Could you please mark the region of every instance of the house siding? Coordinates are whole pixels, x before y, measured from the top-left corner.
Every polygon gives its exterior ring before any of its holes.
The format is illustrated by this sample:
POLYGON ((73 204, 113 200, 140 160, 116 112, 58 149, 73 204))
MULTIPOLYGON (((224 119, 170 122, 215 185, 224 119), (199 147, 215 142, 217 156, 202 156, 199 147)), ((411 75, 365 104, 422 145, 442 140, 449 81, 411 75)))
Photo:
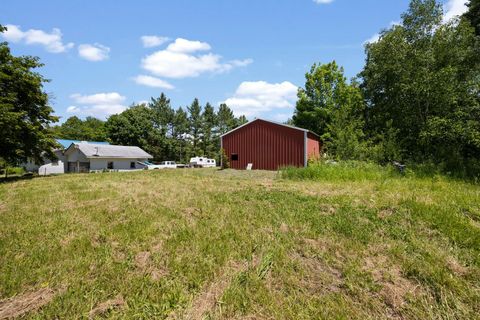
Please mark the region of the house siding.
POLYGON ((137 161, 145 161, 148 159, 117 159, 113 158, 111 159, 107 158, 103 158, 101 159, 90 159, 90 170, 100 170, 107 169, 108 165, 108 162, 113 162, 113 169, 116 170, 127 170, 142 169, 145 167, 137 163, 137 161), (131 162, 135 162, 135 167, 134 169, 130 168, 130 164, 131 162))

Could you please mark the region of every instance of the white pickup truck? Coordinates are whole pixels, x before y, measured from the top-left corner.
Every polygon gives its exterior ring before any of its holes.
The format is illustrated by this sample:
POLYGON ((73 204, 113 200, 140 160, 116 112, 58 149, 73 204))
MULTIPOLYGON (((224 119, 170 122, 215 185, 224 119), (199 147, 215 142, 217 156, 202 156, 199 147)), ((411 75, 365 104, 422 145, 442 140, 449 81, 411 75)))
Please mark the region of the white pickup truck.
POLYGON ((175 161, 164 161, 159 164, 154 164, 150 162, 141 162, 143 163, 140 163, 144 165, 146 170, 150 170, 169 169, 176 169, 177 167, 177 165, 175 161))

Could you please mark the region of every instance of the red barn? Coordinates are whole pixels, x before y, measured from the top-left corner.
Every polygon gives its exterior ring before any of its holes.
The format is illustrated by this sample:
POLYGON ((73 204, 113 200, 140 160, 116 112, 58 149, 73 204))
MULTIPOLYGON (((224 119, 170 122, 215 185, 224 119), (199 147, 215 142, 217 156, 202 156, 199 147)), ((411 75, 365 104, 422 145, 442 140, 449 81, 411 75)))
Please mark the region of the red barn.
POLYGON ((320 157, 321 143, 318 135, 308 130, 260 119, 256 119, 241 126, 221 136, 221 144, 230 162, 230 167, 236 169, 245 169, 249 163, 253 164, 253 169, 262 170, 277 170, 282 167, 289 166, 302 167, 307 166, 307 162, 309 158, 316 158, 320 157))

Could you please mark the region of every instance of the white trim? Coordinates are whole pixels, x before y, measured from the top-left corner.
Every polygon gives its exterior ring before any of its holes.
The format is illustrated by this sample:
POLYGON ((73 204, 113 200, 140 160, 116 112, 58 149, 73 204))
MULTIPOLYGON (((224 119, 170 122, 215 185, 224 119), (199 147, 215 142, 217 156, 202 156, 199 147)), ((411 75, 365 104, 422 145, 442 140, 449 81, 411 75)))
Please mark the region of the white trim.
POLYGON ((268 120, 258 118, 246 123, 220 136, 223 137, 250 124, 254 123, 254 122, 259 120, 262 121, 269 123, 286 127, 293 129, 302 131, 306 133, 309 132, 319 137, 318 135, 313 132, 312 132, 309 130, 292 126, 276 122, 268 120))
POLYGON ((304 133, 304 163, 304 167, 307 167, 308 165, 308 133, 306 130, 304 133))

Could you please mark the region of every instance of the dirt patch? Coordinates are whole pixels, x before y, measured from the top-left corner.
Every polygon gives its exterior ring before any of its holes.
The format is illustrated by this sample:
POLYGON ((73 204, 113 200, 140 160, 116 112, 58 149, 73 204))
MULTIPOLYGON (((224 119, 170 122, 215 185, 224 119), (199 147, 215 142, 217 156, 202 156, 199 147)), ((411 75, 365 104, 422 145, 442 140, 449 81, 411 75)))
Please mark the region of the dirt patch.
POLYGON ((174 318, 182 319, 195 320, 203 319, 206 313, 214 310, 217 303, 227 288, 228 288, 236 274, 246 271, 250 267, 255 266, 259 260, 254 258, 251 263, 247 263, 233 262, 228 264, 212 282, 205 286, 203 290, 195 297, 190 306, 183 314, 181 317, 174 316, 174 318))
POLYGON ((448 257, 446 261, 447 265, 448 268, 454 273, 460 275, 465 275, 469 273, 469 269, 466 267, 460 264, 458 260, 452 257, 448 257))
POLYGON ((126 304, 122 296, 120 295, 119 295, 113 299, 108 300, 99 304, 95 307, 89 312, 89 318, 92 319, 96 317, 104 314, 108 312, 113 309, 122 307, 126 304))
POLYGON ((137 269, 141 272, 145 274, 149 274, 153 281, 157 281, 169 274, 167 267, 159 267, 152 264, 151 257, 151 253, 148 251, 138 253, 135 257, 135 265, 137 269))
POLYGON ((198 208, 192 207, 188 207, 184 209, 183 210, 183 215, 185 218, 188 224, 192 225, 192 226, 196 224, 198 220, 202 218, 202 210, 198 208))
POLYGON ((151 251, 157 253, 162 252, 163 248, 163 243, 164 242, 160 241, 158 242, 154 245, 152 247, 151 251))
POLYGON ((279 228, 280 232, 284 233, 288 233, 290 230, 289 226, 287 224, 283 223, 282 223, 279 228))
POLYGON ((385 219, 395 214, 395 209, 391 208, 384 208, 378 212, 378 217, 381 219, 385 219))
POLYGON ((21 316, 27 313, 38 309, 52 301, 56 295, 61 291, 56 291, 50 288, 43 288, 36 291, 29 292, 7 299, 0 301, 0 319, 9 319, 21 316))
POLYGON ((302 241, 304 246, 303 251, 307 250, 308 249, 312 250, 318 253, 322 253, 329 252, 333 254, 338 258, 343 258, 343 253, 338 250, 340 245, 338 243, 334 243, 334 240, 326 238, 311 239, 309 238, 303 238, 302 241))
POLYGON ((151 255, 152 254, 148 251, 144 251, 139 253, 135 256, 135 266, 139 269, 144 271, 147 267, 149 263, 151 255))
POLYGON ((365 259, 364 270, 371 274, 375 282, 382 286, 379 293, 387 305, 391 307, 396 312, 400 311, 404 305, 408 296, 408 295, 417 296, 420 292, 420 286, 409 279, 404 277, 399 267, 391 263, 385 255, 369 256, 365 259))
POLYGON ((342 272, 333 266, 328 264, 321 258, 312 256, 312 257, 297 252, 291 255, 292 259, 296 261, 302 266, 303 271, 298 274, 300 278, 300 287, 307 289, 309 293, 317 295, 323 295, 334 292, 339 292, 343 284, 343 279, 342 272))

